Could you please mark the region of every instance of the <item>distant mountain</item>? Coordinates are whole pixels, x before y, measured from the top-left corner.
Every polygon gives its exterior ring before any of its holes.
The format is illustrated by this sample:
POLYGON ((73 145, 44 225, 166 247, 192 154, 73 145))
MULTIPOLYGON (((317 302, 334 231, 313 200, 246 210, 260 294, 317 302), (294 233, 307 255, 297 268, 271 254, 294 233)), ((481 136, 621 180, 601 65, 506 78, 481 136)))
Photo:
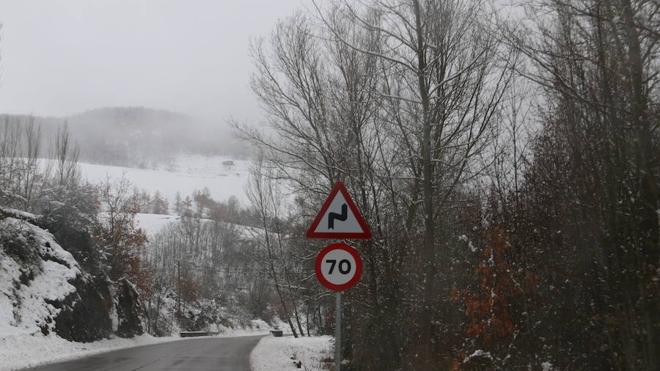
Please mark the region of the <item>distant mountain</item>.
MULTIPOLYGON (((34 117, 34 122, 41 125, 45 140, 54 138, 57 128, 67 124, 74 140, 79 144, 82 161, 114 165, 148 167, 157 163, 169 162, 178 153, 213 155, 225 155, 241 157, 247 154, 244 144, 234 137, 223 123, 212 123, 184 114, 162 110, 157 110, 141 107, 109 107, 96 109, 62 118, 34 117)), ((0 123, 8 121, 28 122, 29 116, 3 115, 0 119, 0 123)))

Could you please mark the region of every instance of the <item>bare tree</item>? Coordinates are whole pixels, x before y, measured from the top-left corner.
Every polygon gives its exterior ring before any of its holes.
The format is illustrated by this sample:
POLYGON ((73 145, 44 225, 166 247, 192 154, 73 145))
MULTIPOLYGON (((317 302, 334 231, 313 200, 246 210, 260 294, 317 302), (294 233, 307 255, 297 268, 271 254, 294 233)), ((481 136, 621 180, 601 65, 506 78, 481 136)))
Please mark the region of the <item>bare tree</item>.
POLYGON ((411 181, 409 199, 408 227, 415 225, 419 215, 423 226, 421 247, 414 250, 412 259, 416 265, 424 267, 416 278, 422 284, 416 296, 421 299, 411 308, 420 315, 411 326, 417 328, 417 335, 411 338, 410 347, 427 348, 409 352, 425 356, 415 358, 428 362, 420 367, 429 369, 439 362, 438 357, 450 358, 433 347, 434 327, 438 296, 438 291, 447 293, 450 287, 447 266, 441 268, 439 264, 447 260, 447 254, 438 248, 440 215, 447 210, 457 187, 476 174, 474 161, 489 139, 488 133, 513 74, 512 68, 517 58, 515 53, 499 42, 482 18, 491 16, 484 2, 442 1, 377 1, 358 7, 346 1, 327 16, 318 6, 319 14, 335 39, 363 54, 374 56, 382 66, 384 87, 382 108, 388 115, 402 146, 400 150, 408 156, 410 164, 407 170, 411 181), (364 48, 344 38, 336 25, 344 18, 381 36, 380 45, 377 49, 364 48))
MULTIPOLYGON (((651 324, 658 323, 656 294, 648 285, 657 275, 658 255, 658 153, 657 110, 651 108, 658 105, 658 40, 650 25, 657 25, 660 14, 656 1, 572 1, 528 1, 526 20, 502 35, 524 54, 533 68, 519 72, 542 88, 544 93, 543 130, 537 141, 533 166, 527 176, 526 202, 535 206, 533 211, 520 208, 535 223, 565 232, 562 251, 536 241, 536 252, 547 259, 538 272, 552 287, 562 287, 558 295, 563 308, 574 308, 553 316, 541 311, 534 320, 554 329, 552 336, 557 338, 585 336, 595 343, 606 343, 609 350, 605 357, 594 355, 589 357, 602 359, 601 369, 653 369, 657 363, 658 329, 651 324), (571 256, 571 270, 583 274, 579 284, 595 288, 588 295, 580 296, 560 285, 553 276, 556 270, 546 263, 553 258, 545 252, 551 249, 558 256, 571 256), (572 318, 570 330, 556 324, 576 312, 585 314, 572 318), (622 318, 621 322, 592 322, 595 318, 622 318), (548 205, 547 199, 554 199, 557 206, 548 205), (576 323, 590 323, 589 328, 576 323)), ((562 360, 575 359, 577 350, 560 347, 554 355, 562 360)), ((573 367, 594 367, 595 362, 581 364, 574 360, 573 367)), ((527 255, 529 263, 535 261, 535 256, 527 255)), ((586 344, 583 353, 594 347, 586 344)))
MULTIPOLYGON (((277 218, 281 217, 281 207, 279 198, 276 194, 278 191, 273 184, 268 172, 264 167, 262 158, 252 170, 251 178, 248 190, 248 196, 261 220, 261 227, 263 230, 263 238, 261 239, 266 253, 266 263, 271 278, 274 284, 282 308, 282 312, 284 319, 289 325, 294 337, 298 337, 299 334, 293 323, 289 301, 285 294, 285 286, 280 274, 281 267, 275 266, 282 263, 286 265, 286 257, 282 257, 281 241, 278 233, 273 231, 273 225, 277 218), (276 249, 279 244, 280 248, 276 249)), ((292 300, 293 310, 297 311, 295 301, 292 300)), ((303 337, 302 328, 298 329, 303 337)), ((300 327, 299 321, 296 313, 296 318, 300 327)))
POLYGON ((52 156, 56 162, 56 171, 57 185, 64 186, 77 179, 78 173, 77 165, 79 157, 79 148, 73 144, 67 123, 65 123, 62 127, 58 127, 53 148, 52 156))
MULTIPOLYGON (((403 364, 398 349, 405 348, 404 354, 419 356, 403 361, 408 367, 431 369, 451 358, 446 347, 437 341, 443 332, 441 318, 447 318, 439 307, 438 297, 447 296, 451 286, 448 266, 441 264, 449 258, 439 245, 449 232, 440 216, 453 208, 458 189, 480 173, 477 158, 490 139, 489 133, 512 75, 516 54, 499 42, 482 18, 490 15, 484 2, 438 1, 375 1, 360 3, 338 2, 322 7, 317 4, 318 25, 300 14, 278 25, 267 46, 263 41, 255 45, 254 56, 258 71, 253 80, 253 88, 265 107, 275 138, 254 131, 243 130, 244 135, 262 148, 281 175, 305 199, 320 199, 334 181, 343 179, 356 195, 359 204, 376 230, 376 241, 358 244, 368 261, 365 285, 350 291, 350 302, 364 310, 363 321, 373 321, 372 331, 358 334, 361 350, 356 356, 364 369, 395 368, 403 364), (407 321, 404 335, 378 323, 380 315, 373 313, 386 302, 395 307, 388 321, 407 321), (389 344, 368 344, 375 335, 395 339, 389 344), (397 316, 397 310, 415 313, 407 318, 397 316), (406 267, 416 267, 407 274, 406 267)), ((315 203, 301 200, 301 212, 309 215, 315 203)), ((445 305, 446 314, 453 311, 445 305)))

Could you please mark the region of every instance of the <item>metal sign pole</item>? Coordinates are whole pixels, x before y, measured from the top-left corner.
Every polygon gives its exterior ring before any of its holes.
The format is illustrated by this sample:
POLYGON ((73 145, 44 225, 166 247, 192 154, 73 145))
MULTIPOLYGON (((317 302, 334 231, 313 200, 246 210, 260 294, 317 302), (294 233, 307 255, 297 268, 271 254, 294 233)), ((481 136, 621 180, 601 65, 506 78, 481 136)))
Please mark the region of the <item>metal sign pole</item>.
POLYGON ((335 326, 336 324, 335 333, 335 355, 336 371, 340 371, 341 365, 341 292, 336 292, 336 301, 335 326))
MULTIPOLYGON (((315 270, 317 278, 324 287, 336 292, 335 331, 335 371, 341 371, 341 292, 354 286, 360 279, 362 272, 362 261, 356 250, 345 243, 335 243, 327 246, 318 253, 315 262, 315 270), (326 261, 325 256, 332 252, 334 256, 326 261)), ((339 180, 330 192, 306 233, 307 239, 357 239, 370 240, 372 236, 371 231, 366 221, 353 201, 344 184, 339 180), (340 201, 341 210, 336 209, 340 201)))

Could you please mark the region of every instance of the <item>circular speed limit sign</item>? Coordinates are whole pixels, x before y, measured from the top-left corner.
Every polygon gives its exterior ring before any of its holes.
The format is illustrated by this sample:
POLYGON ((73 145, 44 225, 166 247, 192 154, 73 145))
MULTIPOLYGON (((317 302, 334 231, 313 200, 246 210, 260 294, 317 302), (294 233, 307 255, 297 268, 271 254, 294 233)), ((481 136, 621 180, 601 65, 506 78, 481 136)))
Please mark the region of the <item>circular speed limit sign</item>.
POLYGON ((363 266, 362 261, 356 249, 344 243, 336 243, 328 246, 319 252, 316 258, 316 276, 320 283, 327 288, 333 291, 343 291, 355 285, 359 280, 361 276, 363 266))

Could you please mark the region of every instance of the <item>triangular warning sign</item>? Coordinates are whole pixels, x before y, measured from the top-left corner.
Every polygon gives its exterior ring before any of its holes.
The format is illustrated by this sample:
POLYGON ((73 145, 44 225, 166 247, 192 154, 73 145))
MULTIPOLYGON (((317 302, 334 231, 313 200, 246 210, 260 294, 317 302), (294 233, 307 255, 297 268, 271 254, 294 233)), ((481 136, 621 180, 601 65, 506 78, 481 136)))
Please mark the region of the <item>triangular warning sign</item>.
POLYGON ((310 239, 371 239, 371 232, 369 227, 350 196, 346 188, 342 182, 337 182, 331 191, 311 225, 307 231, 306 236, 310 239))

